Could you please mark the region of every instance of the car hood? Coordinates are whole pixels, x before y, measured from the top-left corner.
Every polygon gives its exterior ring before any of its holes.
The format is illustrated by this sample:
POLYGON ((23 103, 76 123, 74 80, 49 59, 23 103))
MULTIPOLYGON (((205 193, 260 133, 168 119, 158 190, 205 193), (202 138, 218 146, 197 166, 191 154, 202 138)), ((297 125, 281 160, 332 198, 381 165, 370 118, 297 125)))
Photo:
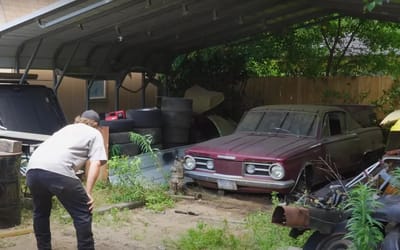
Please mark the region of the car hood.
POLYGON ((53 90, 47 87, 39 85, 11 84, 0 84, 0 125, 5 129, 13 131, 50 135, 67 124, 65 117, 57 98, 53 90))
POLYGON ((293 135, 281 134, 262 134, 237 132, 231 135, 221 137, 200 143, 193 146, 186 150, 186 154, 192 154, 196 152, 204 155, 205 154, 216 157, 217 155, 242 157, 246 158, 249 157, 275 159, 283 159, 304 150, 306 148, 310 148, 317 144, 316 138, 306 137, 298 137, 293 135))

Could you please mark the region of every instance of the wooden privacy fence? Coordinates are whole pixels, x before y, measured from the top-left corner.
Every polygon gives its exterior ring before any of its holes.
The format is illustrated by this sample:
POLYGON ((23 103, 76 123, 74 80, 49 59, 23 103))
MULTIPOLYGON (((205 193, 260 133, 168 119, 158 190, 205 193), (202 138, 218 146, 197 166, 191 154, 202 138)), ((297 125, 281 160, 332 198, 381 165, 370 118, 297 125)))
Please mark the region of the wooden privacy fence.
POLYGON ((384 94, 383 90, 387 90, 393 85, 393 79, 387 76, 375 77, 361 76, 363 77, 337 77, 313 79, 311 78, 278 78, 274 77, 266 78, 252 78, 248 80, 245 90, 246 100, 250 100, 255 104, 251 106, 275 104, 332 104, 347 103, 370 104, 379 98, 384 94))

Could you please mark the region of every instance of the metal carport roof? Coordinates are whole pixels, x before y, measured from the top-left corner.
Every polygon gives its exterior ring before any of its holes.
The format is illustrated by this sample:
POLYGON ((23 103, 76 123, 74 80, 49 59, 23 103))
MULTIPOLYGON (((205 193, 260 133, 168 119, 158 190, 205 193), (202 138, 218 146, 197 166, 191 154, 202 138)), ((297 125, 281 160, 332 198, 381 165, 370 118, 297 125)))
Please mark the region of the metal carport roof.
POLYGON ((155 72, 167 71, 172 58, 179 54, 197 49, 250 37, 261 32, 271 32, 280 31, 292 25, 316 18, 323 18, 334 14, 396 22, 400 22, 400 0, 384 1, 384 5, 376 7, 372 12, 365 12, 363 0, 181 0, 82 0, 78 1, 62 0, 11 23, 0 26, 0 68, 14 68, 18 73, 20 69, 56 69, 61 74, 89 79, 95 78, 108 79, 118 79, 136 67, 144 67, 155 72))

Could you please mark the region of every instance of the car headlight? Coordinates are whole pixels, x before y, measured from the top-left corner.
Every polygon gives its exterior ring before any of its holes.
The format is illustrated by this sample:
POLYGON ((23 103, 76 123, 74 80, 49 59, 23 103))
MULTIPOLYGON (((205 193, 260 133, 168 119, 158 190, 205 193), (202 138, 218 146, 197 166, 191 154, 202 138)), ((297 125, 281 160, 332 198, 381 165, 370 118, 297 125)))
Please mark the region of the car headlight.
POLYGON ((247 164, 246 169, 246 173, 250 174, 254 174, 255 172, 255 165, 253 164, 247 164))
POLYGON ((285 173, 284 169, 281 164, 275 163, 271 165, 270 170, 270 175, 273 179, 278 180, 282 179, 284 177, 285 173))
POLYGON ((207 169, 211 170, 214 169, 214 164, 212 160, 208 160, 206 164, 207 169))
POLYGON ((184 161, 184 168, 187 170, 193 170, 196 166, 196 162, 194 158, 190 156, 185 156, 184 161))

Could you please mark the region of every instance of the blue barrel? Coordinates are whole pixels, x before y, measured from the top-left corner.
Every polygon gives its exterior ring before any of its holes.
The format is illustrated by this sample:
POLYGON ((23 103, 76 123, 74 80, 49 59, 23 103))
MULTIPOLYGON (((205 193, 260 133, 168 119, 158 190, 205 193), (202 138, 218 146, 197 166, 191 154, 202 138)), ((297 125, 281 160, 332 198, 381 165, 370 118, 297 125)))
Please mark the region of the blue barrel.
POLYGON ((21 208, 20 189, 20 185, 19 170, 21 158, 21 153, 6 153, 0 152, 0 228, 6 228, 13 227, 21 223, 21 208))

